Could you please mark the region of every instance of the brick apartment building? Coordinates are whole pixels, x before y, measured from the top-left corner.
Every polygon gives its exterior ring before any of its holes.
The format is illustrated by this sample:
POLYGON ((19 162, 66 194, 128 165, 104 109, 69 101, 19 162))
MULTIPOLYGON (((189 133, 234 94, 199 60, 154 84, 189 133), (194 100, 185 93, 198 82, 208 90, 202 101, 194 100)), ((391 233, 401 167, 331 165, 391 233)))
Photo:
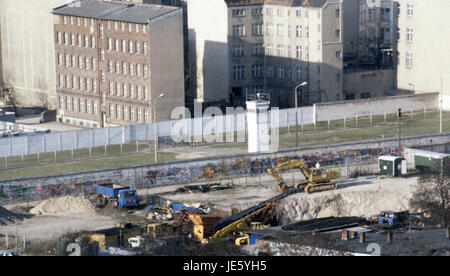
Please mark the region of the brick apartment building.
POLYGON ((58 121, 89 127, 99 127, 152 122, 154 113, 157 121, 169 120, 173 108, 184 105, 183 21, 182 9, 173 7, 155 5, 123 3, 107 1, 84 0, 73 2, 53 9, 54 19, 56 74, 58 105, 58 121), (153 102, 162 92, 165 96, 153 102))

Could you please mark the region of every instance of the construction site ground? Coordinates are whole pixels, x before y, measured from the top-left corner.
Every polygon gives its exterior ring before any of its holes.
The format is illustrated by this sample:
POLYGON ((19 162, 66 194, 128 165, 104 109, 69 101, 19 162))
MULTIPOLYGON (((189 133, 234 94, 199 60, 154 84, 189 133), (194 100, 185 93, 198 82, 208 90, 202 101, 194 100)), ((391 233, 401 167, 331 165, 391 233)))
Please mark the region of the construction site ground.
MULTIPOLYGON (((399 210, 407 209, 413 186, 417 183, 417 177, 413 176, 406 178, 389 178, 381 179, 374 177, 351 178, 340 180, 336 190, 307 194, 301 192, 287 197, 277 203, 276 211, 279 224, 286 224, 317 217, 336 216, 356 216, 371 217, 386 209, 399 210)), ((78 213, 74 214, 66 213, 37 216, 33 216, 26 212, 40 202, 30 202, 14 205, 2 206, 3 210, 9 210, 15 214, 23 213, 17 219, 13 219, 5 225, 0 225, 0 250, 4 242, 5 234, 14 235, 17 230, 20 238, 25 235, 28 242, 55 241, 61 235, 83 231, 92 231, 114 227, 121 223, 141 219, 143 222, 147 213, 141 210, 134 210, 130 215, 125 211, 112 208, 97 209, 93 212, 78 213)), ((138 194, 144 199, 151 195, 158 195, 174 202, 181 202, 185 204, 200 203, 210 206, 212 211, 222 216, 226 216, 254 205, 277 195, 273 179, 266 175, 259 182, 259 177, 248 179, 243 178, 221 183, 221 185, 230 185, 228 189, 199 193, 192 193, 186 192, 178 193, 174 192, 185 185, 161 187, 145 190, 139 190, 138 194)), ((299 174, 292 174, 294 179, 300 179, 299 174)))

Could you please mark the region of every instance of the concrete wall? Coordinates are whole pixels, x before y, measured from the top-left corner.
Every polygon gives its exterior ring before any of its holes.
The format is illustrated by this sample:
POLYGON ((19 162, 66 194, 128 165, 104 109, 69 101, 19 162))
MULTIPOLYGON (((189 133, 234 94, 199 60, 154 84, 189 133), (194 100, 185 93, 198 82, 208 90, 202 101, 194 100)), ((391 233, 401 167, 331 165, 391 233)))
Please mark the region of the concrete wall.
POLYGON ((195 82, 197 94, 197 100, 200 102, 213 102, 217 101, 228 100, 228 89, 229 85, 228 68, 227 33, 228 24, 227 15, 227 7, 224 0, 187 0, 188 14, 189 44, 189 59, 195 63, 196 78, 195 82))
MULTIPOLYGON (((204 182, 214 182, 229 179, 233 177, 240 177, 264 173, 275 164, 295 158, 301 158, 312 164, 319 163, 324 166, 365 162, 375 162, 380 155, 395 154, 397 149, 397 139, 386 139, 363 142, 349 143, 335 145, 304 148, 299 150, 291 149, 283 150, 276 153, 224 156, 184 161, 177 161, 163 164, 138 166, 122 168, 58 175, 16 179, 0 180, 0 202, 24 199, 41 198, 72 194, 77 194, 81 192, 94 193, 96 184, 106 181, 112 181, 117 184, 131 185, 136 188, 147 188, 168 185, 204 182), (214 177, 207 176, 205 172, 206 167, 214 171, 214 177)), ((409 147, 434 143, 444 143, 450 139, 450 134, 437 135, 403 138, 402 147, 409 147)))
POLYGON ((405 112, 412 111, 418 111, 426 109, 430 110, 439 108, 439 93, 429 93, 427 94, 419 94, 415 95, 399 96, 347 101, 328 103, 314 104, 315 110, 316 121, 321 121, 334 120, 348 118, 353 118, 357 116, 380 115, 396 113, 399 107, 405 112))
POLYGON ((378 97, 383 96, 383 92, 387 90, 391 90, 395 89, 395 71, 390 69, 386 70, 378 70, 359 72, 350 72, 344 73, 344 82, 343 87, 344 95, 355 94, 355 99, 361 98, 361 93, 370 93, 370 97, 378 97))
MULTIPOLYGON (((5 81, 11 82, 18 94, 20 104, 25 106, 42 105, 41 94, 46 98, 46 96, 56 96, 56 83, 54 69, 55 68, 53 27, 53 17, 50 13, 51 9, 71 1, 67 0, 0 0, 1 42, 1 52, 3 71, 5 81)), ((50 98, 49 101, 56 103, 56 98, 50 98)))

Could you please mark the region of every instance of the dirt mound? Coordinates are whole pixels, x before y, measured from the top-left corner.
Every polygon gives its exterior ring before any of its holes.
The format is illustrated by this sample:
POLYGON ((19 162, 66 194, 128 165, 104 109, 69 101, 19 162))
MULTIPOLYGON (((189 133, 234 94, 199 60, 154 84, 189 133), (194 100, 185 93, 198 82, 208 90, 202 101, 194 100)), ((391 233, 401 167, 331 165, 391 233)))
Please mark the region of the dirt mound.
POLYGON ((5 208, 0 206, 0 225, 5 225, 12 224, 23 220, 28 217, 25 215, 13 212, 5 208))
POLYGON ((95 208, 93 204, 88 200, 84 198, 79 197, 65 196, 67 197, 53 198, 46 200, 39 204, 35 207, 30 210, 30 213, 36 215, 55 215, 78 214, 91 214, 95 213, 95 208))

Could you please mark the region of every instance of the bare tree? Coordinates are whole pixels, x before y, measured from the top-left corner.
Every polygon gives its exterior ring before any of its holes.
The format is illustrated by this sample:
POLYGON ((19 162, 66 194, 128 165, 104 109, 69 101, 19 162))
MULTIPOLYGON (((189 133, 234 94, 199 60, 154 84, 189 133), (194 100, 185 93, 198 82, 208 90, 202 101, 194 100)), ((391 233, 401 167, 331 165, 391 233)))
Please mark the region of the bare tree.
POLYGON ((429 223, 434 224, 441 224, 441 226, 445 227, 449 225, 450 217, 450 198, 449 194, 450 190, 450 183, 447 175, 441 174, 425 174, 419 177, 417 185, 410 202, 411 207, 425 210, 430 214, 429 223))
POLYGON ((15 92, 14 86, 12 85, 13 81, 13 77, 12 76, 9 72, 5 72, 4 74, 4 78, 2 86, 2 91, 5 98, 5 104, 8 105, 12 106, 17 117, 17 108, 18 104, 17 95, 15 92))

